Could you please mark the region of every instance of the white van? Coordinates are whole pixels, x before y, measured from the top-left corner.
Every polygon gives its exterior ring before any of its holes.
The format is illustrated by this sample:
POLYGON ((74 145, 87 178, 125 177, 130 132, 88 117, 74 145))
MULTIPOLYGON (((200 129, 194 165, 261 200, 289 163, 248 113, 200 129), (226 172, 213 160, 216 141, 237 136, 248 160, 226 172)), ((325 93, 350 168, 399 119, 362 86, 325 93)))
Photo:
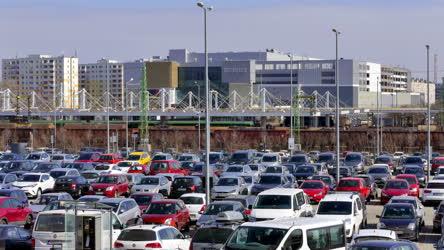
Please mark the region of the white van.
POLYGON ((312 206, 310 204, 310 200, 302 189, 286 188, 273 188, 259 193, 251 211, 250 221, 257 221, 270 220, 282 217, 304 217, 311 216, 314 214, 312 206))
POLYGON ((111 233, 109 224, 110 222, 109 212, 97 209, 83 210, 78 209, 77 213, 76 222, 74 227, 74 210, 59 210, 43 211, 39 213, 35 221, 34 228, 32 236, 35 241, 35 250, 46 250, 61 249, 65 250, 84 249, 110 249, 116 240, 124 226, 116 215, 112 212, 112 221, 113 225, 111 233), (112 237, 110 242, 110 232, 112 237))
POLYGON ((268 221, 256 222, 248 222, 243 224, 233 232, 225 244, 224 249, 227 250, 247 249, 264 250, 268 249, 285 250, 300 249, 298 250, 321 249, 345 249, 346 244, 345 227, 344 222, 340 220, 309 218, 292 218, 287 217, 268 221))

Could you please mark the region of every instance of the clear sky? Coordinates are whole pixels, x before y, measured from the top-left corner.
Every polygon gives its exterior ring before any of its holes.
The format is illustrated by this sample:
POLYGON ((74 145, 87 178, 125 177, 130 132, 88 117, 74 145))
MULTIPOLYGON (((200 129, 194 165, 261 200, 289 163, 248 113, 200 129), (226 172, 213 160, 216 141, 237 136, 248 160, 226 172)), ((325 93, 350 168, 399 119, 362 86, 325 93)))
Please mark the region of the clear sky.
MULTIPOLYGON (((443 21, 444 15, 444 2, 437 0, 329 0, 207 0, 206 3, 214 6, 215 10, 208 15, 209 51, 258 51, 267 48, 276 48, 280 51, 321 58, 334 58, 334 35, 330 28, 335 27, 343 33, 340 38, 340 57, 408 67, 413 71, 414 75, 423 76, 426 67, 425 44, 431 44, 431 55, 440 53, 440 48, 444 43, 443 21)), ((166 56, 169 48, 187 48, 193 51, 203 51, 203 33, 202 12, 193 0, 0 0, 0 22, 1 26, 0 59, 31 54, 73 55, 76 50, 81 63, 94 62, 103 57, 124 61, 150 57, 155 55, 166 56)), ((438 61, 438 77, 444 76, 444 58, 438 61)))

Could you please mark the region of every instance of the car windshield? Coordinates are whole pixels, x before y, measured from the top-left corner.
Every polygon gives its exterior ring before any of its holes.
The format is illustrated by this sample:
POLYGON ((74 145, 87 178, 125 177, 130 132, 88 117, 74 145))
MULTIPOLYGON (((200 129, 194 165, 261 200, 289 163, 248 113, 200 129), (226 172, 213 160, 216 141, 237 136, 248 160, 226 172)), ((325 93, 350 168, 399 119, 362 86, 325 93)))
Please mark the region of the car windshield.
POLYGON ((338 187, 359 187, 359 181, 357 180, 340 180, 339 185, 338 183, 338 187))
POLYGON ((287 195, 259 195, 256 202, 254 206, 254 208, 259 209, 291 209, 291 196, 287 195))
POLYGON ((409 184, 409 185, 416 184, 417 182, 415 178, 413 177, 397 177, 398 179, 402 179, 406 180, 409 184))
POLYGON ((282 167, 274 166, 272 167, 267 167, 264 172, 267 173, 282 173, 282 167))
POLYGON ((131 167, 132 165, 132 163, 127 161, 122 161, 118 163, 117 166, 122 167, 131 167))
POLYGON ((93 154, 94 153, 81 153, 78 158, 78 160, 90 160, 92 158, 93 154))
POLYGON ((193 236, 192 241, 194 243, 201 243, 218 244, 222 244, 226 241, 233 231, 232 229, 228 228, 202 228, 197 230, 193 236))
POLYGON ((40 214, 37 218, 36 225, 34 231, 51 232, 55 233, 60 232, 65 232, 65 215, 61 214, 40 214))
POLYGON ((413 199, 393 199, 393 197, 390 201, 390 203, 401 204, 411 204, 416 208, 417 208, 417 204, 415 200, 413 199))
POLYGON ((352 202, 342 201, 321 201, 318 207, 317 214, 341 215, 347 215, 351 214, 352 210, 352 202))
POLYGON ((83 196, 79 198, 78 201, 91 202, 97 202, 102 199, 100 198, 102 197, 95 197, 87 196, 83 196))
POLYGON ((427 188, 430 189, 444 189, 444 183, 433 183, 431 182, 427 184, 427 188))
POLYGON ((95 165, 95 170, 101 171, 102 170, 109 170, 110 168, 110 166, 106 165, 97 165, 96 167, 95 165))
POLYGON ((183 186, 192 185, 193 183, 193 179, 189 178, 176 178, 175 180, 174 178, 173 185, 176 186, 183 186))
POLYGON ((148 195, 132 195, 131 198, 133 198, 139 206, 140 205, 148 205, 150 204, 152 200, 152 196, 148 195))
POLYGON ((40 179, 40 175, 23 175, 21 180, 19 181, 24 182, 38 182, 40 179))
POLYGON ((195 172, 203 172, 203 168, 204 164, 196 164, 192 167, 192 171, 195 172))
POLYGON ((257 183, 262 184, 281 184, 281 176, 275 175, 269 176, 271 175, 267 175, 265 176, 261 176, 259 182, 257 183))
POLYGON ((219 213, 229 211, 233 211, 234 209, 234 208, 233 204, 210 204, 206 211, 203 213, 206 215, 218 215, 219 213))
POLYGON ((231 166, 233 167, 228 167, 226 171, 227 172, 241 172, 243 171, 243 167, 237 166, 231 166))
POLYGON ((99 158, 99 160, 113 160, 113 156, 111 155, 101 155, 99 158))
POLYGON ((97 173, 82 173, 82 176, 87 179, 95 179, 99 177, 99 174, 97 173))
POLYGON ((301 163, 305 163, 306 161, 306 157, 304 156, 294 156, 288 161, 290 162, 301 163))
POLYGON ((236 178, 222 178, 217 182, 217 186, 237 186, 238 184, 238 179, 236 178))
POLYGON ((359 246, 354 246, 350 247, 350 250, 389 250, 392 248, 377 246, 370 246, 363 245, 359 246))
POLYGON ((51 155, 51 160, 64 160, 64 156, 62 155, 53 155, 52 157, 51 155))
POLYGON ((248 153, 234 153, 231 158, 231 160, 237 161, 239 160, 243 161, 248 159, 248 153))
POLYGON ((374 168, 370 168, 368 171, 369 174, 386 174, 388 173, 388 169, 386 168, 381 168, 377 167, 379 168, 372 167, 374 168))
POLYGON ((323 188, 323 186, 321 182, 313 182, 315 181, 311 182, 312 181, 308 182, 303 182, 301 186, 299 187, 302 189, 319 189, 323 188))
POLYGON ((0 159, 1 161, 5 161, 14 160, 14 156, 16 155, 12 154, 5 154, 1 156, 0 155, 0 159))
POLYGON ((191 156, 185 155, 185 156, 183 155, 179 157, 178 160, 179 161, 191 161, 193 160, 193 156, 191 156))
POLYGON ((34 203, 34 204, 39 205, 46 205, 53 201, 57 201, 58 200, 58 196, 52 195, 44 195, 39 198, 37 198, 35 202, 34 203))
POLYGON ((407 174, 423 174, 424 172, 425 171, 421 168, 412 167, 410 168, 405 168, 404 173, 407 174))
POLYGON ((131 161, 136 161, 140 160, 141 156, 142 155, 135 155, 131 154, 133 155, 129 155, 128 160, 131 161))
POLYGON ((361 161, 362 157, 360 154, 347 154, 346 158, 345 156, 345 161, 350 162, 361 161))
POLYGON ((126 229, 121 232, 118 237, 118 240, 125 241, 156 241, 157 239, 156 232, 151 230, 137 229, 126 229))
POLYGON ((278 160, 277 156, 263 156, 262 158, 262 162, 277 162, 278 160))
POLYGON ((117 176, 100 176, 98 179, 97 183, 110 183, 108 184, 114 183, 112 184, 117 183, 117 178, 118 180, 117 176))
POLYGON ((423 163, 421 158, 419 157, 407 157, 404 162, 406 164, 421 164, 423 163))
POLYGON ((246 183, 251 184, 253 183, 253 177, 251 176, 242 176, 243 179, 246 183))
POLYGON ((390 163, 391 159, 387 157, 380 157, 376 158, 374 163, 377 164, 385 164, 390 163))
POLYGON ((325 162, 332 161, 333 159, 333 155, 319 155, 318 160, 318 162, 325 162))
POLYGON ((155 155, 152 160, 167 160, 167 156, 166 155, 158 154, 159 155, 155 155))
POLYGON ((41 171, 46 171, 44 172, 51 170, 53 166, 54 165, 46 164, 40 164, 33 169, 35 172, 36 170, 41 171))
POLYGON ((84 165, 80 163, 73 163, 66 165, 66 168, 73 168, 79 170, 81 170, 85 167, 83 167, 84 165))
POLYGON ((211 154, 210 153, 209 158, 211 162, 217 161, 221 158, 219 154, 211 154))
POLYGON ((408 189, 409 187, 408 183, 405 181, 388 181, 386 184, 385 188, 388 189, 408 189))
POLYGON ((259 166, 257 165, 249 165, 250 169, 253 171, 258 171, 259 170, 259 166))
POLYGON ((152 162, 150 166, 151 169, 156 170, 163 169, 161 170, 166 170, 168 167, 168 163, 162 162, 152 162))
POLYGON ((65 175, 67 173, 64 171, 51 171, 50 174, 50 176, 56 179, 57 178, 65 175))
POLYGON ((390 206, 390 205, 385 207, 382 216, 382 218, 387 219, 413 219, 415 214, 413 210, 413 207, 409 206, 390 206))
MULTIPOLYGON (((284 229, 274 228, 264 228, 254 226, 256 227, 239 227, 232 235, 224 248, 227 250, 266 250, 277 249, 278 245, 286 234, 288 230, 284 229)), ((298 240, 294 239, 294 240, 302 242, 302 238, 298 240)))
MULTIPOLYGON (((360 242, 374 240, 393 240, 392 238, 380 236, 359 236, 355 238, 354 239, 355 242, 360 242)), ((378 248, 378 250, 381 249, 385 249, 383 248, 378 248)), ((365 250, 369 249, 367 248, 365 248, 365 250)), ((353 247, 352 249, 354 249, 353 247)))
POLYGON ((314 176, 313 175, 312 180, 322 180, 324 183, 331 184, 332 180, 327 176, 314 176))
POLYGON ((204 201, 202 197, 184 196, 186 197, 180 197, 180 198, 185 204, 192 205, 199 205, 204 203, 204 201))
POLYGON ((40 160, 40 154, 32 154, 28 155, 26 159, 31 160, 40 160))
POLYGON ((159 178, 151 177, 146 177, 142 179, 140 183, 142 185, 158 185, 159 183, 159 178))
POLYGON ((100 201, 100 203, 107 205, 112 207, 114 212, 117 212, 118 206, 119 208, 119 204, 118 202, 114 202, 100 201))
POLYGON ((146 214, 176 214, 177 210, 176 209, 176 204, 174 203, 152 203, 149 207, 149 208, 146 212, 146 214))
POLYGON ((314 167, 310 166, 300 166, 296 168, 295 173, 314 173, 315 169, 314 167))

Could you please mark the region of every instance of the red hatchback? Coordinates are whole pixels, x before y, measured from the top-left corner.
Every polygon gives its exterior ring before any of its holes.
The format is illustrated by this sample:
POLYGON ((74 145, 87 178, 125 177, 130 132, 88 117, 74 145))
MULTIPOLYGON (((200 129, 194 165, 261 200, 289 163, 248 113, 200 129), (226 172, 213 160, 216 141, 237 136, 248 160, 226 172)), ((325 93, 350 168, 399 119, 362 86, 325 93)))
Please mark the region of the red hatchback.
POLYGON ((175 160, 153 160, 150 165, 150 175, 155 175, 159 173, 172 173, 177 174, 188 175, 189 171, 181 167, 181 163, 175 160))
POLYGON ((149 207, 142 216, 144 224, 164 224, 169 225, 175 227, 180 230, 188 229, 190 225, 190 215, 188 210, 182 200, 174 199, 166 199, 162 200, 156 201, 151 202, 149 207))
POLYGON ((313 201, 317 203, 319 203, 321 199, 322 199, 328 194, 329 188, 323 181, 319 180, 307 180, 303 182, 299 188, 300 188, 309 196, 311 201, 313 201))
POLYGON ((432 174, 436 173, 437 169, 442 166, 444 166, 444 157, 436 157, 432 160, 431 164, 432 162, 431 168, 431 172, 432 174))
POLYGON ((409 190, 410 188, 409 195, 410 196, 414 196, 419 198, 420 190, 420 185, 416 175, 412 174, 400 174, 396 176, 396 179, 402 179, 406 180, 409 184, 409 190))
POLYGON ((381 204, 385 204, 394 196, 408 195, 410 191, 409 186, 409 182, 408 184, 407 180, 401 179, 392 179, 387 181, 384 187, 381 191, 381 204))
POLYGON ((368 201, 369 201, 370 193, 370 189, 365 183, 365 181, 361 178, 351 177, 341 178, 336 188, 336 191, 342 191, 355 192, 359 193, 362 198, 367 200, 368 201))
POLYGON ((31 226, 32 220, 32 211, 30 208, 26 207, 20 202, 14 198, 6 197, 0 197, 0 220, 2 224, 23 224, 27 227, 31 226))
POLYGON ((128 173, 140 173, 146 175, 150 174, 149 173, 149 170, 147 166, 145 165, 135 165, 131 166, 128 170, 128 173))
POLYGON ((119 155, 117 154, 102 154, 96 162, 112 164, 116 164, 124 159, 119 155))
POLYGON ((107 174, 105 175, 100 175, 97 181, 91 184, 92 190, 92 194, 99 195, 103 195, 107 197, 117 197, 121 195, 129 195, 129 183, 127 178, 125 175, 113 174, 107 174))

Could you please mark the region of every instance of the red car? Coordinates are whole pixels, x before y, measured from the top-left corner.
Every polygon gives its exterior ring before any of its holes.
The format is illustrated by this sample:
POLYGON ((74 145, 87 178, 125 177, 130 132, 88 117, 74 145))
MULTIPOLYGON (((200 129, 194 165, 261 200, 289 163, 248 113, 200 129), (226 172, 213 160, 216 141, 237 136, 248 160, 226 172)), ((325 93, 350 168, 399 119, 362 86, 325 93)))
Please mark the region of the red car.
POLYGON ((381 191, 381 204, 385 204, 394 196, 408 195, 410 191, 409 186, 409 182, 408 184, 407 180, 401 179, 392 179, 387 181, 384 187, 381 191))
POLYGON ((105 175, 100 175, 97 181, 91 184, 92 189, 91 193, 97 195, 103 195, 107 197, 117 197, 121 195, 129 195, 129 183, 127 178, 125 175, 113 174, 107 174, 105 175))
POLYGON ((100 159, 99 158, 101 154, 97 152, 82 152, 76 160, 75 162, 95 162, 100 159))
POLYGON ((313 202, 319 203, 319 201, 325 197, 329 190, 329 188, 323 181, 319 180, 307 180, 303 182, 299 188, 301 188, 310 198, 310 200, 315 201, 313 202))
POLYGON ((131 166, 128 170, 128 173, 140 173, 146 175, 150 174, 149 173, 149 170, 147 166, 145 165, 135 165, 131 166))
POLYGON ((179 162, 175 160, 153 160, 150 165, 150 175, 155 175, 159 173, 173 173, 178 174, 187 175, 189 174, 189 170, 182 168, 180 162, 179 162))
POLYGON ((188 210, 182 200, 174 199, 163 199, 165 200, 153 201, 149 207, 142 216, 144 224, 164 224, 176 227, 178 230, 188 229, 190 225, 190 215, 188 210))
POLYGON ((7 197, 0 197, 0 218, 1 224, 23 224, 27 227, 31 226, 32 220, 32 210, 24 205, 19 201, 13 198, 7 197))
POLYGON ((431 163, 432 163, 431 168, 431 172, 432 174, 436 173, 437 169, 440 167, 444 166, 444 157, 437 157, 433 159, 431 163))
POLYGON ((402 179, 406 180, 409 184, 409 196, 414 196, 419 198, 420 190, 420 185, 416 175, 412 174, 400 174, 396 176, 396 179, 402 179))
POLYGON ((364 180, 361 178, 351 177, 341 178, 336 188, 336 191, 340 191, 355 192, 359 193, 362 198, 367 200, 368 202, 370 199, 370 188, 366 185, 364 180))
POLYGON ((117 164, 119 162, 123 160, 123 159, 120 155, 116 154, 102 154, 96 162, 103 163, 113 164, 117 164))

